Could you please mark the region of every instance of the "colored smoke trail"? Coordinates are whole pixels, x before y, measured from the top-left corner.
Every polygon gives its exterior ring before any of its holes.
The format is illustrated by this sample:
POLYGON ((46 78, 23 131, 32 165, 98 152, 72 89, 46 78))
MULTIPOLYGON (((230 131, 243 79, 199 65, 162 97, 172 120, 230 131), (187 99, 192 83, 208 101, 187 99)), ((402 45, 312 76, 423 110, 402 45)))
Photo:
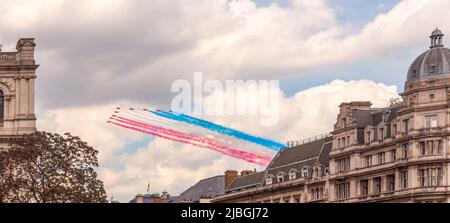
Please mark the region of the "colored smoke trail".
MULTIPOLYGON (((130 118, 161 127, 187 132, 192 134, 199 135, 203 136, 209 140, 214 141, 220 144, 225 144, 231 147, 241 147, 246 146, 255 149, 256 147, 249 144, 249 142, 243 141, 238 141, 233 137, 226 135, 220 134, 216 132, 203 128, 185 123, 163 118, 147 111, 148 110, 141 110, 132 108, 128 109, 121 109, 117 108, 121 111, 116 113, 116 115, 120 113, 130 118)), ((263 153, 267 154, 267 151, 263 151, 263 153)), ((273 154, 269 154, 270 157, 273 154)))
POLYGON ((258 137, 233 129, 229 128, 204 120, 196 118, 191 116, 180 114, 175 114, 167 112, 161 111, 148 111, 164 118, 186 123, 197 126, 217 132, 221 134, 232 136, 236 138, 248 141, 265 147, 278 152, 281 148, 287 147, 286 146, 278 142, 271 140, 258 137))
POLYGON ((118 119, 114 119, 117 121, 143 128, 153 131, 189 140, 207 144, 208 145, 214 147, 215 150, 223 150, 227 154, 239 154, 243 156, 252 158, 253 159, 264 160, 270 162, 271 159, 268 157, 261 156, 247 152, 235 149, 222 145, 212 142, 202 137, 181 132, 173 130, 167 129, 162 128, 147 124, 128 119, 121 117, 115 117, 118 119))
POLYGON ((273 157, 278 150, 270 149, 266 147, 256 144, 247 140, 240 139, 236 137, 224 134, 217 131, 213 131, 196 125, 188 124, 188 123, 162 117, 148 111, 148 109, 139 109, 131 108, 125 109, 117 108, 121 112, 115 111, 116 114, 120 113, 124 115, 133 119, 159 126, 171 129, 175 129, 181 131, 186 132, 197 135, 203 136, 209 140, 215 142, 219 144, 224 144, 230 147, 239 148, 242 150, 247 151, 258 154, 268 157, 273 157), (162 124, 162 121, 167 122, 162 124))
POLYGON ((231 148, 222 145, 218 145, 205 139, 198 136, 195 136, 181 132, 176 131, 162 128, 138 122, 128 119, 121 117, 117 117, 116 119, 112 119, 118 122, 109 122, 121 127, 162 138, 173 141, 187 144, 192 145, 197 147, 206 148, 240 159, 244 160, 248 162, 264 166, 268 164, 271 160, 270 158, 231 148), (140 128, 142 128, 149 130, 147 131, 140 128), (203 143, 208 145, 198 144, 203 143), (162 134, 164 134, 170 135, 168 136, 162 134))

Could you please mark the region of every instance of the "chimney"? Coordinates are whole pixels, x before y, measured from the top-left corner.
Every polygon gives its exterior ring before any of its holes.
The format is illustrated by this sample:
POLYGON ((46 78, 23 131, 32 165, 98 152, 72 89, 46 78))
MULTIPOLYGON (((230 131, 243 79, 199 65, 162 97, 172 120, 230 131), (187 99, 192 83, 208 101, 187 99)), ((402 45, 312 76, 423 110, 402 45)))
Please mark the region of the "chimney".
POLYGON ((163 200, 167 200, 169 197, 169 195, 167 191, 163 191, 162 194, 162 198, 163 200))
POLYGON ((17 60, 19 61, 20 65, 35 65, 34 54, 34 50, 36 45, 35 42, 34 38, 21 38, 18 42, 16 46, 17 52, 17 60))
POLYGON ((372 105, 373 104, 369 101, 352 101, 354 102, 350 102, 349 105, 350 109, 370 109, 372 105))
POLYGON ((144 203, 144 196, 142 194, 138 194, 137 196, 136 194, 136 200, 135 198, 136 203, 144 203))
POLYGON ((229 187, 234 180, 238 177, 238 172, 235 170, 227 170, 225 173, 225 190, 229 187))

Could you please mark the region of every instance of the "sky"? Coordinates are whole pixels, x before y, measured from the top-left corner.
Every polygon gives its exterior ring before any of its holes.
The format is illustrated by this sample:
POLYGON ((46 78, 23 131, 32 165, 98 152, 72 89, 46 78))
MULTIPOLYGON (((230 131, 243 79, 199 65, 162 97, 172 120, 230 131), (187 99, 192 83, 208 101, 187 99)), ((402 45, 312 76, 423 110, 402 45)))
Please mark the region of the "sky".
MULTIPOLYGON (((194 72, 203 72, 205 79, 223 80, 279 80, 279 119, 276 126, 264 127, 258 125, 258 117, 226 116, 204 118, 257 135, 282 141, 303 139, 331 131, 341 102, 357 100, 371 100, 377 108, 385 106, 402 91, 408 67, 418 55, 429 48, 429 34, 438 26, 444 33, 450 33, 450 16, 447 12, 450 2, 446 0, 270 0, 160 0, 151 1, 127 0, 0 0, 0 41, 3 45, 3 51, 14 50, 18 37, 36 37, 36 61, 40 64, 36 89, 36 102, 39 130, 62 133, 69 132, 79 136, 99 151, 99 177, 104 181, 107 195, 126 203, 137 194, 146 192, 148 181, 152 192, 167 190, 170 194, 177 195, 201 179, 222 174, 229 169, 264 169, 259 167, 209 151, 150 137, 111 126, 106 123, 114 108, 120 105, 144 108, 169 108, 175 94, 170 91, 172 83, 178 80, 192 81, 194 72)), ((216 95, 206 95, 205 100, 217 101, 216 95)))

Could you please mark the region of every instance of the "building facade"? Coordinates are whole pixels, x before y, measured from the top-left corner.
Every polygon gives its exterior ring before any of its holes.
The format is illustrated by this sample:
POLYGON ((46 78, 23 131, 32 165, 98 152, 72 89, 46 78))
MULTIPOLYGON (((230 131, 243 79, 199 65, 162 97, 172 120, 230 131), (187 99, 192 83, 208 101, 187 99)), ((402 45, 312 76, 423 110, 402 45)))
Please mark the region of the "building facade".
POLYGON ((29 134, 36 131, 35 98, 35 90, 36 70, 38 66, 35 61, 34 56, 35 42, 33 38, 23 38, 18 41, 15 52, 2 52, 0 46, 0 148, 4 148, 8 147, 10 141, 24 134, 29 134))
POLYGON ((450 203, 450 90, 450 50, 443 46, 443 33, 437 29, 432 32, 430 49, 423 53, 413 62, 408 71, 404 92, 400 94, 403 100, 392 100, 386 108, 373 108, 370 102, 353 102, 341 104, 337 120, 330 137, 290 148, 285 149, 278 154, 266 170, 260 173, 260 179, 249 182, 249 177, 237 177, 228 189, 226 194, 216 199, 215 202, 246 202, 271 203, 286 202, 293 203, 326 202, 352 203, 357 202, 443 202, 450 203), (315 163, 313 154, 319 154, 315 163), (232 187, 241 182, 245 183, 232 187), (324 150, 325 145, 330 148, 324 150))

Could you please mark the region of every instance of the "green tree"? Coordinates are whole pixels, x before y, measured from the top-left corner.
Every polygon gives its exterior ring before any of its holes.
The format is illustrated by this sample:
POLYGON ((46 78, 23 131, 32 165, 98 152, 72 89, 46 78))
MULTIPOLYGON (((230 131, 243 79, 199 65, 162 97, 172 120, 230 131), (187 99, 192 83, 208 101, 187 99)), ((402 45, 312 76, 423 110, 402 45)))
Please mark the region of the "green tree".
POLYGON ((37 132, 33 134, 24 136, 12 143, 9 148, 0 153, 0 202, 13 203, 94 203, 107 202, 107 197, 104 189, 103 182, 98 179, 95 170, 98 166, 97 151, 79 138, 67 133, 63 136, 56 134, 41 132, 37 132))

